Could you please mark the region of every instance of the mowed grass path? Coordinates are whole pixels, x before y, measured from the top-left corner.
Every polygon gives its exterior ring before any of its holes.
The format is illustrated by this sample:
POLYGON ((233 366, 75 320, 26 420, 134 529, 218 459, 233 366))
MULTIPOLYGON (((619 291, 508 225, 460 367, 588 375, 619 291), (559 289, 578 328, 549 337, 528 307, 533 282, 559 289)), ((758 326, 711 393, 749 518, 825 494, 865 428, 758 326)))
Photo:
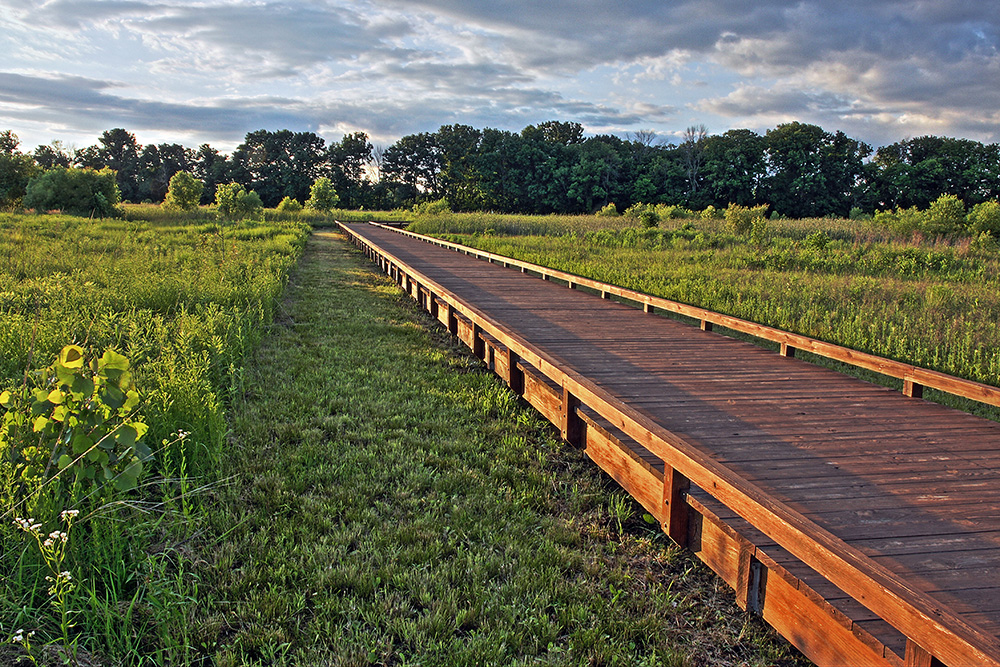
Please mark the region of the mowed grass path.
POLYGON ((316 232, 290 282, 274 326, 246 368, 245 395, 233 408, 231 443, 220 476, 228 481, 212 490, 208 517, 191 546, 199 602, 190 619, 192 658, 217 664, 384 665, 793 665, 808 664, 759 620, 740 613, 724 585, 642 519, 641 510, 578 451, 556 441, 549 426, 460 348, 334 232, 316 232))

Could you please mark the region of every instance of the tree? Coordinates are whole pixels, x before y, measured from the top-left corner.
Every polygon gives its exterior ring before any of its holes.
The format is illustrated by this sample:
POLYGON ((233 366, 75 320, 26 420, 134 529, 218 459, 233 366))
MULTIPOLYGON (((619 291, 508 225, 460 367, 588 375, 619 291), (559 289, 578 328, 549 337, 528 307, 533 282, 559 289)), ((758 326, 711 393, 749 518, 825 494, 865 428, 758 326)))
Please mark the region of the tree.
POLYGON ((20 153, 17 149, 19 142, 17 135, 9 130, 0 133, 0 209, 15 208, 19 206, 27 191, 27 187, 30 180, 38 171, 36 164, 31 157, 20 153))
POLYGON ((340 142, 330 145, 326 160, 329 177, 344 206, 348 208, 358 208, 371 204, 372 190, 366 172, 373 159, 373 148, 364 132, 355 132, 344 136, 340 142))
POLYGON ((158 145, 149 144, 143 148, 139 160, 140 167, 139 178, 139 199, 157 202, 162 202, 166 196, 171 178, 177 173, 192 171, 195 158, 194 152, 178 144, 163 143, 158 145))
POLYGON ((72 156, 59 140, 54 140, 48 145, 39 145, 34 152, 34 158, 39 167, 43 169, 50 169, 57 166, 66 167, 72 166, 72 156))
POLYGON ((121 128, 116 128, 104 132, 99 139, 99 144, 76 152, 76 160, 81 166, 96 169, 107 167, 114 171, 122 200, 129 201, 140 201, 139 178, 139 156, 141 148, 134 135, 121 128))
POLYGON ((192 210, 198 207, 204 187, 202 182, 186 172, 178 171, 171 177, 164 204, 165 208, 176 210, 192 210))
POLYGON ((120 199, 114 172, 106 167, 100 170, 57 167, 32 178, 27 187, 27 192, 24 198, 24 207, 42 211, 61 210, 67 213, 85 216, 96 215, 102 217, 112 215, 120 199))
POLYGON ((262 212, 263 206, 261 199, 255 191, 247 191, 243 185, 238 183, 219 184, 216 190, 216 202, 218 214, 225 219, 244 219, 258 215, 262 212))
POLYGON ((680 147, 688 183, 687 201, 693 201, 699 189, 699 177, 703 160, 705 140, 707 136, 707 128, 704 124, 697 126, 690 126, 685 130, 684 139, 680 147))
POLYGON ((325 213, 330 211, 337 205, 339 198, 332 185, 330 179, 323 177, 316 179, 310 189, 310 198, 305 202, 305 207, 313 210, 320 211, 325 213))
POLYGON ((286 196, 301 200, 308 196, 310 186, 325 168, 326 159, 325 140, 310 132, 295 133, 288 130, 274 132, 259 130, 247 134, 244 141, 233 154, 231 175, 235 181, 260 193, 261 199, 267 207, 274 207, 286 196))
POLYGON ((202 144, 193 157, 192 174, 204 183, 204 188, 202 194, 202 203, 208 203, 215 200, 216 189, 219 184, 231 182, 230 171, 230 163, 227 157, 207 144, 202 144))
POLYGON ((415 203, 419 199, 434 200, 442 198, 439 181, 442 165, 441 152, 433 135, 426 133, 404 136, 386 150, 383 159, 383 175, 392 190, 396 205, 406 205, 415 203))
POLYGON ((707 197, 715 207, 722 209, 732 203, 744 206, 751 206, 762 203, 762 186, 766 173, 765 145, 764 138, 748 129, 736 129, 704 139, 704 165, 703 170, 707 197))

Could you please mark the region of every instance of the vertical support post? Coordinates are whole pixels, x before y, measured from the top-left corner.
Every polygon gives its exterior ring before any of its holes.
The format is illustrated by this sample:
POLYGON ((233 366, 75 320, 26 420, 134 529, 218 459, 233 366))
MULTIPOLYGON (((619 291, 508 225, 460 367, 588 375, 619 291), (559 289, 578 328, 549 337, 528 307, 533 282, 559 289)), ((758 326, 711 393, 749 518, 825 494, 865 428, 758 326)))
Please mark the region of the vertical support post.
POLYGON ((644 303, 643 308, 645 313, 651 314, 654 313, 654 307, 652 304, 648 303, 644 303))
POLYGON ((663 491, 662 501, 666 508, 666 519, 663 523, 663 531, 679 546, 686 547, 688 542, 689 507, 686 502, 686 495, 690 487, 690 481, 682 474, 664 462, 663 491))
POLYGON ((561 435, 564 440, 575 447, 582 447, 584 443, 584 423, 577 413, 577 409, 580 405, 579 399, 571 393, 567 387, 563 385, 562 394, 561 421, 560 425, 561 435))
POLYGON ((482 331, 481 327, 477 324, 473 323, 472 331, 473 343, 473 351, 475 356, 482 360, 486 360, 485 342, 481 335, 482 331))
POLYGON ((796 348, 786 343, 780 343, 780 355, 787 357, 795 357, 796 348))
POLYGON ((518 354, 512 350, 508 349, 509 386, 514 393, 520 396, 524 396, 525 386, 524 388, 525 381, 523 372, 519 366, 520 358, 518 354))
POLYGON ((448 310, 448 329, 451 334, 457 336, 458 334, 458 320, 455 313, 454 307, 449 303, 448 310))
POLYGON ((713 323, 709 321, 705 320, 700 320, 700 328, 704 331, 712 332, 713 328, 713 323))

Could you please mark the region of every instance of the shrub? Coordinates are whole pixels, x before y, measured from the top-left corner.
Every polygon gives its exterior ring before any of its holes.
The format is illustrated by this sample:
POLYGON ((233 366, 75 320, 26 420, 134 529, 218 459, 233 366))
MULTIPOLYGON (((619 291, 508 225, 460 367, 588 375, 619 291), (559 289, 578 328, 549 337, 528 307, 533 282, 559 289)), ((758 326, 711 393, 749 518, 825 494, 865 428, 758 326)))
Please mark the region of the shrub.
POLYGON ((731 203, 725 211, 724 216, 727 228, 732 232, 739 235, 744 235, 750 232, 753 228, 755 222, 766 218, 767 205, 760 205, 752 207, 747 207, 731 203))
POLYGON ((420 215, 439 215, 451 213, 451 209, 446 198, 442 198, 434 201, 427 201, 414 205, 412 209, 413 213, 420 215))
POLYGON ((957 196, 945 193, 932 203, 926 213, 923 230, 930 234, 950 234, 961 230, 964 226, 966 216, 965 205, 957 196))
POLYGON ((168 189, 163 206, 169 210, 193 210, 198 207, 205 184, 200 180, 185 172, 177 172, 170 179, 168 189))
POLYGON ((701 211, 700 216, 703 219, 720 219, 724 218, 724 212, 722 209, 718 209, 712 205, 708 205, 705 209, 701 211))
POLYGON ((298 212, 303 210, 303 205, 296 200, 286 195, 276 207, 278 211, 289 212, 298 212))
POLYGON ((596 212, 595 215, 601 217, 619 217, 620 215, 615 204, 613 203, 609 203, 596 212))
POLYGON ((638 220, 641 226, 645 228, 654 228, 658 226, 660 218, 657 212, 652 207, 648 207, 641 211, 638 216, 638 220))
POLYGON ((23 201, 24 206, 42 211, 59 210, 77 215, 106 217, 112 215, 120 199, 114 171, 106 167, 100 170, 56 167, 33 178, 28 182, 26 194, 23 201))
POLYGON ((694 213, 689 209, 685 207, 677 205, 672 205, 660 204, 655 207, 655 210, 660 219, 684 219, 694 217, 694 213))
POLYGON ((909 233, 924 229, 925 223, 925 213, 918 210, 916 206, 906 209, 899 207, 895 210, 890 210, 878 211, 873 217, 873 223, 876 225, 887 227, 898 233, 909 233))
POLYGON ((260 216, 263 211, 263 205, 260 198, 255 191, 247 192, 243 185, 237 183, 219 184, 216 191, 216 202, 218 214, 225 219, 243 219, 260 216))
POLYGON ((336 193, 330 180, 324 176, 316 179, 310 189, 310 196, 305 205, 306 208, 326 213, 333 209, 339 201, 339 197, 336 193))
POLYGON ((991 235, 995 238, 1000 239, 1000 204, 996 201, 992 200, 976 204, 969 212, 967 216, 967 223, 970 231, 976 235, 980 235, 985 232, 991 235))

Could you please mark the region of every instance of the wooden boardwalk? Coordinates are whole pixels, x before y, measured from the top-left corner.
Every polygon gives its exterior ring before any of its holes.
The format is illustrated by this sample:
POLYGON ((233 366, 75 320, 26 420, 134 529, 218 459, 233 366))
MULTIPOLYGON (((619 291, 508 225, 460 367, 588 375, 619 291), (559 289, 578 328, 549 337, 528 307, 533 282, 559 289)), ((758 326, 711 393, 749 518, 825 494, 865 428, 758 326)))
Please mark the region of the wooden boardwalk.
MULTIPOLYGON (((818 665, 1000 665, 1000 424, 918 399, 922 383, 998 403, 992 389, 907 366, 899 373, 909 396, 793 358, 794 349, 822 344, 777 332, 783 354, 710 331, 712 314, 702 314, 702 329, 608 299, 616 288, 579 280, 601 294, 577 289, 490 262, 374 225, 343 225, 356 244, 492 368, 637 499, 677 542, 688 547, 735 589, 739 605, 760 614, 818 665)), ((864 367, 890 368, 891 362, 836 350, 864 367)))

